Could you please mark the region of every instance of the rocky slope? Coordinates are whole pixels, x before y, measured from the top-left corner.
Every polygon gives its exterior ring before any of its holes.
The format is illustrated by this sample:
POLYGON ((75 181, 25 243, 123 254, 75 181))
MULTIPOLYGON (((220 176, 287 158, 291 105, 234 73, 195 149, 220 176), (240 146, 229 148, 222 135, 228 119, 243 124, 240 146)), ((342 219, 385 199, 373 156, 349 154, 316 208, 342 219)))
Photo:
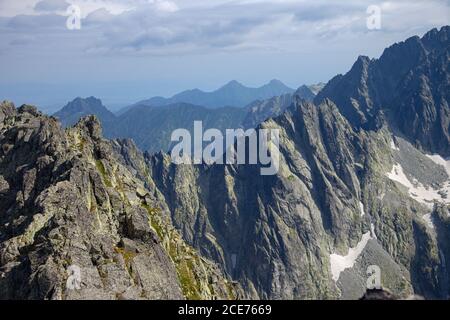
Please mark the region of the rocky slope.
POLYGON ((324 84, 320 83, 319 84, 307 86, 303 85, 297 89, 294 93, 289 93, 277 96, 264 100, 258 100, 253 102, 246 107, 248 111, 241 125, 246 129, 251 128, 256 128, 258 125, 266 120, 280 115, 288 109, 292 105, 295 95, 306 101, 311 102, 324 86, 324 84))
POLYGON ((179 128, 183 128, 193 132, 194 121, 202 121, 204 130, 211 128, 216 128, 224 132, 228 128, 240 127, 247 110, 241 108, 227 107, 214 109, 210 109, 200 106, 183 103, 177 103, 177 104, 160 107, 151 107, 143 105, 136 106, 127 112, 121 115, 117 120, 110 136, 117 138, 132 138, 141 149, 149 152, 168 151, 172 147, 171 136, 172 132, 179 128))
POLYGON ((34 107, 23 106, 16 110, 9 102, 0 105, 0 139, 2 148, 0 152, 0 299, 194 299, 237 298, 240 293, 239 288, 225 277, 215 264, 202 257, 184 241, 178 232, 171 225, 167 216, 167 208, 159 199, 150 179, 141 180, 126 168, 124 156, 115 151, 121 149, 119 142, 110 142, 102 138, 99 122, 95 117, 84 118, 73 128, 64 131, 56 120, 40 114, 34 107), (81 289, 77 291, 67 287, 68 272, 74 266, 80 270, 81 289))

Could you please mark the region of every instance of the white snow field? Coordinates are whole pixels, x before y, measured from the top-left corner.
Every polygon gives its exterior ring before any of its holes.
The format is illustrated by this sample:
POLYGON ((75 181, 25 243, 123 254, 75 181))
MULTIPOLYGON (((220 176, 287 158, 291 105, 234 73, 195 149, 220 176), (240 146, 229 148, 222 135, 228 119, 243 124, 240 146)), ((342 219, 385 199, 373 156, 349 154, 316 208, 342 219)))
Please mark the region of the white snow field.
POLYGON ((353 267, 356 261, 359 256, 363 251, 367 244, 370 239, 372 239, 371 232, 366 232, 362 237, 361 241, 357 245, 357 246, 353 248, 349 248, 348 255, 343 256, 336 254, 331 254, 330 256, 331 270, 332 274, 332 278, 335 282, 339 281, 340 273, 346 269, 353 267))

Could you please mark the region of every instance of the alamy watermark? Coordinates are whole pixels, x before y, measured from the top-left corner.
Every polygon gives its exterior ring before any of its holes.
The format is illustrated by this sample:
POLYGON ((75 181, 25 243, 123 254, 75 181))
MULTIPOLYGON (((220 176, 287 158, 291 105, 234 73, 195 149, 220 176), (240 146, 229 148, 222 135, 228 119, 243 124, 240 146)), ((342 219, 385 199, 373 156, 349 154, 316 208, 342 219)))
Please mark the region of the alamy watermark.
POLYGON ((178 164, 242 164, 261 165, 260 171, 261 175, 273 175, 277 173, 279 169, 279 129, 249 129, 245 131, 242 129, 225 129, 225 136, 220 129, 208 129, 203 133, 203 125, 202 121, 194 121, 193 140, 191 136, 191 132, 186 129, 177 129, 171 133, 171 141, 176 143, 171 152, 171 158, 173 163, 178 164))
POLYGON ((77 5, 72 4, 67 8, 66 13, 68 17, 66 21, 66 25, 67 29, 72 30, 80 30, 81 28, 81 8, 77 5))
POLYGON ((76 265, 72 265, 68 267, 67 271, 68 277, 66 283, 66 288, 70 290, 80 290, 81 288, 81 268, 76 265))
POLYGON ((379 266, 375 265, 370 265, 367 269, 366 273, 368 277, 366 283, 366 285, 367 289, 371 290, 376 289, 381 289, 381 270, 379 266))
POLYGON ((366 25, 369 30, 380 30, 381 28, 381 17, 382 11, 380 6, 376 5, 371 5, 367 8, 366 12, 368 15, 366 19, 366 25))

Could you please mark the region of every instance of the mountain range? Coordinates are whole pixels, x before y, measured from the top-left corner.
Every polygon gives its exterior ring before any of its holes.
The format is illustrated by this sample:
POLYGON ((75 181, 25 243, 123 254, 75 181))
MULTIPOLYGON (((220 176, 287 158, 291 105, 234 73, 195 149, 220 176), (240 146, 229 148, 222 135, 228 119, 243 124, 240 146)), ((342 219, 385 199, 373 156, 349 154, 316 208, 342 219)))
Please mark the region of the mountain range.
MULTIPOLYGON (((246 88, 239 84, 235 88, 233 95, 235 99, 246 100, 256 97, 269 96, 267 100, 254 100, 248 105, 244 107, 220 107, 212 108, 187 102, 193 100, 184 94, 177 95, 182 102, 175 102, 171 104, 154 106, 144 103, 139 103, 129 107, 115 115, 104 106, 98 98, 90 97, 85 99, 77 98, 69 103, 53 115, 66 127, 72 126, 84 116, 95 114, 102 124, 105 136, 109 138, 132 138, 140 149, 150 152, 167 151, 171 147, 170 137, 173 130, 180 128, 185 128, 192 132, 194 121, 202 121, 205 129, 216 128, 224 132, 228 128, 253 128, 263 121, 270 117, 278 115, 288 108, 292 101, 293 93, 287 93, 280 96, 270 96, 282 91, 283 85, 274 79, 269 84, 258 89, 246 88), (254 90, 256 94, 248 94, 254 90), (180 99, 184 96, 186 101, 180 99)), ((218 105, 223 101, 222 97, 226 96, 225 92, 229 93, 233 86, 226 85, 207 98, 214 105, 218 105)), ((304 85, 297 90, 297 95, 308 101, 312 101, 315 96, 309 88, 304 85)))
MULTIPOLYGON (((310 102, 298 95, 271 97, 250 107, 242 122, 260 129, 279 129, 279 172, 271 176, 260 176, 260 165, 240 164, 175 165, 165 152, 142 152, 131 139, 104 140, 97 116, 83 117, 75 126, 64 129, 56 119, 40 113, 33 107, 25 105, 17 109, 9 102, 0 104, 0 206, 4 213, 0 217, 0 299, 19 299, 216 299, 359 299, 367 291, 368 270, 379 270, 381 287, 397 298, 447 299, 450 295, 450 209, 449 110, 450 74, 449 70, 450 26, 445 26, 388 47, 379 59, 359 57, 347 74, 335 76, 310 102), (83 279, 80 290, 70 290, 66 285, 68 266, 79 266, 83 279), (266 118, 266 110, 281 112, 266 118)), ((166 108, 141 106, 138 115, 148 108, 166 108)))
POLYGON ((258 88, 253 88, 247 87, 235 80, 231 81, 225 85, 214 91, 210 92, 205 92, 198 89, 188 90, 177 94, 170 98, 155 97, 136 103, 141 105, 156 106, 162 106, 181 102, 195 105, 199 105, 211 108, 217 108, 230 106, 237 107, 243 107, 256 100, 264 100, 276 96, 288 93, 292 93, 296 90, 290 88, 280 81, 275 79, 258 88))

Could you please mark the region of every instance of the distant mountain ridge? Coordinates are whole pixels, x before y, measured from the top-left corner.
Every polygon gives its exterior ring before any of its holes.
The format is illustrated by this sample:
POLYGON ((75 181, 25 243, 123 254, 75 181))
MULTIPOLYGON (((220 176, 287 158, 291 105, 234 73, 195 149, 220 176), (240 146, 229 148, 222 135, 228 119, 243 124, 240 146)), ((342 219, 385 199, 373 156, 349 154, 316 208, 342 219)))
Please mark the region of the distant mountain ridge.
POLYGON ((188 90, 175 95, 171 98, 155 97, 138 102, 139 105, 162 106, 181 102, 204 106, 210 108, 216 108, 228 106, 239 107, 243 107, 256 100, 262 100, 288 93, 293 93, 295 90, 287 86, 283 82, 273 79, 269 83, 257 88, 247 87, 235 80, 231 81, 225 85, 214 91, 210 92, 206 92, 198 89, 188 90))
POLYGON ((65 127, 72 126, 76 124, 80 118, 89 115, 95 115, 101 120, 103 125, 107 125, 115 120, 116 116, 103 105, 101 100, 91 96, 92 97, 84 98, 79 97, 70 102, 60 110, 53 114, 58 118, 65 127))
MULTIPOLYGON (((178 128, 185 128, 192 131, 194 121, 203 121, 205 129, 216 128, 224 132, 228 128, 254 128, 260 123, 271 117, 277 116, 283 112, 293 103, 293 92, 271 97, 267 99, 254 100, 244 107, 233 107, 229 106, 217 108, 211 108, 186 102, 176 102, 163 106, 151 106, 144 104, 136 104, 116 115, 112 113, 102 104, 101 100, 91 97, 85 99, 77 98, 53 115, 60 120, 64 127, 74 126, 81 117, 95 114, 102 124, 104 133, 107 138, 132 138, 141 149, 150 152, 166 151, 170 149, 170 136, 172 131, 178 128)), ((298 96, 307 101, 312 101, 316 95, 306 86, 302 86, 295 92, 298 96)), ((267 85, 265 89, 266 95, 272 94, 277 91, 267 85)), ((230 82, 228 90, 242 85, 230 82)), ((279 85, 280 92, 283 85, 279 85)))
POLYGON ((118 117, 113 130, 109 131, 114 138, 132 138, 141 149, 151 152, 166 151, 170 149, 171 142, 170 140, 172 131, 179 128, 183 128, 192 132, 194 121, 202 121, 205 130, 211 128, 216 128, 224 132, 228 128, 239 128, 246 114, 246 110, 242 108, 226 107, 211 109, 186 103, 174 103, 163 108, 138 105, 134 107, 127 112, 118 117))

